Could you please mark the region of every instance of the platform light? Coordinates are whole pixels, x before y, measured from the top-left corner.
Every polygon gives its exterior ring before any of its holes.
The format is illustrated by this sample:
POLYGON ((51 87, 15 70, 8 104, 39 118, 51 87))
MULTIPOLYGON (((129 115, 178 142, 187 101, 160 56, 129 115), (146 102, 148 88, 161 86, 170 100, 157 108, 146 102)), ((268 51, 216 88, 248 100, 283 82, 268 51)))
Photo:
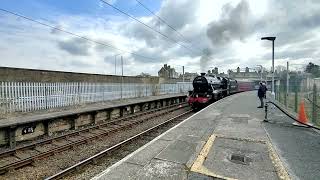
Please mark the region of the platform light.
POLYGON ((261 40, 267 40, 272 41, 272 97, 275 98, 274 85, 274 42, 276 38, 277 37, 262 37, 261 40))

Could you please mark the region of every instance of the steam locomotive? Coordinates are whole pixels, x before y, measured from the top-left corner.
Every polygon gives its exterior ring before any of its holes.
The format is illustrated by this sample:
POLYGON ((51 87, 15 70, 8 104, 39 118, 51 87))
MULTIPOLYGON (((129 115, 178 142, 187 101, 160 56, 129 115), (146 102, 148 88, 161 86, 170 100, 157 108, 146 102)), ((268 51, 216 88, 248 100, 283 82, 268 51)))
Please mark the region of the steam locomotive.
POLYGON ((193 83, 193 91, 189 92, 188 100, 187 100, 189 104, 193 109, 197 109, 202 108, 213 102, 214 102, 224 97, 234 93, 238 92, 238 83, 236 80, 224 77, 220 77, 211 75, 206 75, 205 73, 201 73, 201 75, 194 78, 193 83))

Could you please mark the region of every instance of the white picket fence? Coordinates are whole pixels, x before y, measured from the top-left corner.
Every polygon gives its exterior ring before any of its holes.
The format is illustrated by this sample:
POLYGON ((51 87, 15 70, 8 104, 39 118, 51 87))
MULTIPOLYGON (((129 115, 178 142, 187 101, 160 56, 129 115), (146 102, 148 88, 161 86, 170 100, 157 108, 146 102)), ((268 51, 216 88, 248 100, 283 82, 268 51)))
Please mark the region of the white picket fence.
POLYGON ((180 93, 184 93, 192 89, 192 83, 162 84, 142 84, 128 83, 122 84, 122 89, 120 83, 87 83, 83 82, 57 83, 22 82, 0 82, 0 113, 23 112, 27 112, 39 110, 83 104, 88 103, 105 101, 123 98, 130 98, 157 95, 180 93))

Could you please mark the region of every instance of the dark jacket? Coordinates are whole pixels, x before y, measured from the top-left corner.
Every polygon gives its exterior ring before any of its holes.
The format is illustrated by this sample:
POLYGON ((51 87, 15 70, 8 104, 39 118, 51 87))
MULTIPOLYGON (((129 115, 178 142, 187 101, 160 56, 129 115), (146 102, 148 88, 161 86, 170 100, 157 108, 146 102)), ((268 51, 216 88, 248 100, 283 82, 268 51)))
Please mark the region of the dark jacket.
POLYGON ((267 89, 267 87, 263 85, 260 85, 258 91, 258 97, 265 97, 267 89))

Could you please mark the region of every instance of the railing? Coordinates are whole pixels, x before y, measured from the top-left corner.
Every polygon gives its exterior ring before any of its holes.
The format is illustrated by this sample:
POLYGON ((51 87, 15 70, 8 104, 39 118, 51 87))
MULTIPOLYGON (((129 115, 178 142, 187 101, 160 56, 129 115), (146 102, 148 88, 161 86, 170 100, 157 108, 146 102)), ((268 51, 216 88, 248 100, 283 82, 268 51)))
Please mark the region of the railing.
POLYGON ((125 83, 121 85, 120 83, 87 83, 83 82, 75 83, 77 82, 63 83, 49 83, 27 82, 0 82, 0 113, 4 114, 14 112, 27 112, 39 110, 78 105, 89 103, 106 101, 124 98, 131 98, 147 96, 181 93, 185 93, 189 90, 192 90, 192 84, 188 83, 166 84, 149 84, 125 83))
POLYGON ((286 81, 280 81, 275 87, 275 98, 289 109, 294 112, 299 113, 299 108, 301 103, 304 103, 305 107, 305 111, 307 115, 309 122, 315 125, 320 126, 320 103, 319 105, 320 99, 319 92, 318 88, 319 88, 317 80, 303 79, 295 77, 289 79, 288 87, 286 81))

